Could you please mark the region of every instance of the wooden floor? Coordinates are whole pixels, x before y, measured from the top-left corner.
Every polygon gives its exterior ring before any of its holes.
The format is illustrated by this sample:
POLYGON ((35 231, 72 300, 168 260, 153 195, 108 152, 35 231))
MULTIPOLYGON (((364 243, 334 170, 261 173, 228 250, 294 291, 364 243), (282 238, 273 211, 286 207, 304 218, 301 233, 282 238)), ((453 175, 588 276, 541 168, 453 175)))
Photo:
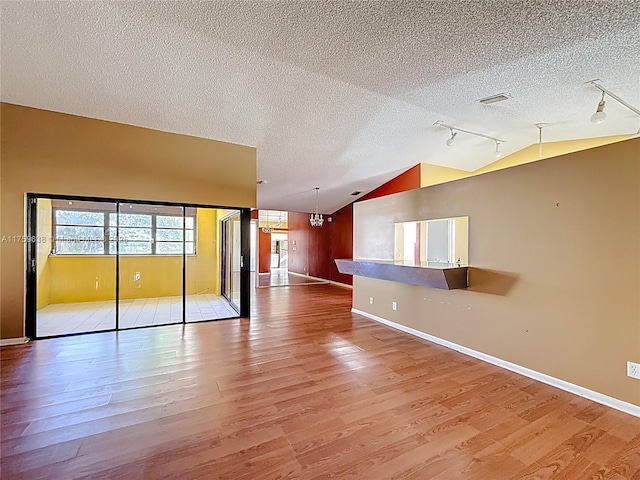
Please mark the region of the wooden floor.
POLYGON ((350 313, 350 291, 329 285, 257 289, 253 319, 181 325, 44 340, 1 350, 1 434, 2 478, 7 479, 192 479, 361 478, 371 480, 394 478, 413 479, 640 479, 640 420, 562 391, 386 327, 350 313))
POLYGON ((308 277, 288 272, 286 269, 274 269, 269 273, 263 273, 259 274, 259 288, 268 287, 275 287, 297 285, 326 284, 329 282, 312 277, 308 277))

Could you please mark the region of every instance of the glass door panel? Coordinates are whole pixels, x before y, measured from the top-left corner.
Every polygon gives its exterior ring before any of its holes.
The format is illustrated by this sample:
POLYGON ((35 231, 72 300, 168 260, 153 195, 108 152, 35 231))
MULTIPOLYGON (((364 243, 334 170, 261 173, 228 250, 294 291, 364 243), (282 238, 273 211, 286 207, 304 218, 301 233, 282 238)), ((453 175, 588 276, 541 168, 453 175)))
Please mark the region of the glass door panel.
POLYGON ((133 203, 121 203, 118 212, 109 217, 109 251, 118 256, 119 287, 119 328, 123 329, 183 322, 183 297, 184 253, 193 253, 195 243, 195 216, 185 216, 185 208, 176 206, 148 205, 133 203))
POLYGON ((223 219, 222 223, 223 241, 223 264, 222 279, 223 287, 222 292, 225 297, 239 313, 240 309, 240 299, 241 293, 240 282, 241 254, 240 211, 234 211, 232 214, 223 219))
MULTIPOLYGON (((221 292, 221 266, 222 244, 220 240, 222 233, 220 219, 229 215, 234 211, 214 208, 192 208, 196 220, 195 239, 195 251, 186 255, 186 322, 194 322, 235 317, 239 314, 221 292)), ((191 211, 187 207, 187 212, 191 211)))
POLYGON ((109 216, 116 212, 116 204, 112 202, 83 201, 37 198, 36 203, 37 212, 36 264, 36 337, 42 337, 116 329, 116 258, 108 253, 108 240, 109 216))

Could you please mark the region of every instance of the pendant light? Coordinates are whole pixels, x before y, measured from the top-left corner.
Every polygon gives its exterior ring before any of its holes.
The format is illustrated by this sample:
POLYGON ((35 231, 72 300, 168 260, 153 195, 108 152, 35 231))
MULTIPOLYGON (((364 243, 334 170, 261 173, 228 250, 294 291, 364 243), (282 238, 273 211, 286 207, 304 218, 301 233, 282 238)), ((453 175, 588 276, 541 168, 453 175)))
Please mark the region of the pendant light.
POLYGON ((318 195, 319 187, 315 187, 316 193, 316 205, 315 214, 312 214, 310 218, 310 222, 311 226, 316 227, 322 227, 324 220, 322 214, 318 214, 318 195))

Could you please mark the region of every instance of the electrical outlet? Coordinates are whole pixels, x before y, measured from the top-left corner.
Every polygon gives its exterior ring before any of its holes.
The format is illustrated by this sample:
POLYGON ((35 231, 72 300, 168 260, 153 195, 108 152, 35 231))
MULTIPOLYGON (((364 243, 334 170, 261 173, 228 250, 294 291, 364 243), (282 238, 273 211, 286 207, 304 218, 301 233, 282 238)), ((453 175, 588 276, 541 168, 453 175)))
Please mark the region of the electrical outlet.
POLYGON ((397 302, 392 302, 392 310, 397 311, 397 302))
POLYGON ((627 364, 627 375, 632 378, 639 379, 640 379, 640 364, 628 361, 627 364))
POLYGON ((370 297, 369 299, 369 303, 372 304, 374 304, 374 297, 370 297))

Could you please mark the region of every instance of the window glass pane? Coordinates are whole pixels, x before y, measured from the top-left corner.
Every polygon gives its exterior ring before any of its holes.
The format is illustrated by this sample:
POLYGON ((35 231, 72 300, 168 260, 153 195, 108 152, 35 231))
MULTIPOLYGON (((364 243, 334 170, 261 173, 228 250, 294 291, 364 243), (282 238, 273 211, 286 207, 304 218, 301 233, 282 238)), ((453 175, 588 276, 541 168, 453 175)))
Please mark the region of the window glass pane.
POLYGON ((149 242, 120 242, 119 247, 119 251, 120 255, 143 255, 152 253, 152 244, 149 242))
MULTIPOLYGON (((157 216, 156 221, 158 228, 176 228, 181 229, 183 225, 183 217, 179 216, 157 216)), ((194 217, 186 217, 186 229, 193 229, 195 224, 194 217)))
POLYGON ((195 244, 192 242, 186 242, 185 245, 185 253, 189 255, 193 255, 195 253, 194 246, 195 244))
POLYGON ((99 226, 104 225, 104 214, 100 212, 80 211, 56 210, 56 223, 66 225, 76 225, 99 226))
POLYGON ((183 251, 183 246, 182 242, 158 242, 156 246, 156 254, 176 254, 181 255, 183 251))
POLYGON ((143 241, 152 241, 152 230, 147 228, 131 228, 119 227, 117 232, 121 242, 126 241, 134 240, 143 241))
POLYGON ((156 232, 156 241, 182 241, 183 237, 183 230, 179 229, 175 229, 171 230, 167 229, 158 229, 156 232))
MULTIPOLYGON (((151 227, 152 223, 152 219, 151 215, 141 214, 126 214, 121 213, 119 216, 120 227, 151 227)), ((110 214, 110 225, 118 225, 118 216, 115 214, 110 214)))
POLYGON ((55 253, 60 254, 104 254, 103 231, 102 227, 85 227, 57 226, 55 234, 55 253))
POLYGON ((170 216, 157 216, 156 222, 158 228, 182 228, 182 217, 170 216))
POLYGON ((194 234, 193 230, 187 230, 185 231, 186 235, 186 240, 189 241, 193 241, 194 239, 194 234))

